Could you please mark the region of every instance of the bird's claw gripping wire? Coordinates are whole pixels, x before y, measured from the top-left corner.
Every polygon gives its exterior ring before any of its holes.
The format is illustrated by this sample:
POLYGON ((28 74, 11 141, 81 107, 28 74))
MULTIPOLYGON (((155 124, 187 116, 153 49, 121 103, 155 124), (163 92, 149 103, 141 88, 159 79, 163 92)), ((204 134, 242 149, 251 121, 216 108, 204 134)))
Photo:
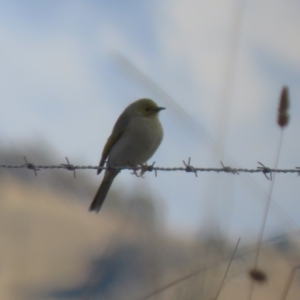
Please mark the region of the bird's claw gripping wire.
POLYGON ((137 176, 138 177, 144 178, 144 176, 143 176, 145 172, 149 171, 149 172, 153 171, 153 169, 155 172, 155 176, 157 176, 157 172, 156 169, 154 169, 154 167, 155 162, 154 161, 151 165, 147 165, 147 163, 143 164, 141 164, 139 168, 134 168, 132 169, 132 173, 130 174, 133 174, 137 176), (140 170, 140 174, 138 174, 137 170, 140 170))

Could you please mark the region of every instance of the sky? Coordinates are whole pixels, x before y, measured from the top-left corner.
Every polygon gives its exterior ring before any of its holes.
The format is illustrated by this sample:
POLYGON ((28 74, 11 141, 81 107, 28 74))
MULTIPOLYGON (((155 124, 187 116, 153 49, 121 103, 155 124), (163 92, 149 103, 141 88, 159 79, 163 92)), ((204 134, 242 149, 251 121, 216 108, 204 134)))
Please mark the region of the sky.
MULTIPOLYGON (((63 161, 66 155, 73 164, 97 165, 104 145, 118 116, 128 104, 142 97, 149 97, 168 109, 159 113, 164 129, 164 141, 149 162, 156 161, 156 166, 179 167, 190 157, 193 167, 221 167, 220 161, 232 167, 256 168, 259 161, 270 167, 274 167, 281 131, 276 124, 278 100, 283 85, 289 86, 291 105, 289 126, 285 129, 278 168, 293 168, 300 166, 298 130, 300 123, 298 118, 300 89, 300 3, 294 0, 282 1, 278 0, 242 1, 237 0, 185 1, 64 1, 0 1, 0 143, 22 148, 22 144, 45 142, 53 147, 63 161)), ((198 173, 198 177, 184 172, 159 172, 157 178, 150 172, 142 180, 122 171, 113 186, 127 194, 140 187, 163 203, 167 228, 174 232, 201 232, 211 226, 232 238, 257 236, 271 182, 261 174, 226 174, 198 173)), ((296 174, 280 174, 276 177, 266 232, 270 234, 296 230, 300 225, 299 179, 296 174)), ((91 172, 91 180, 100 182, 101 178, 91 172)), ((30 153, 24 153, 31 161, 30 153)), ((91 199, 86 199, 87 208, 91 199)))

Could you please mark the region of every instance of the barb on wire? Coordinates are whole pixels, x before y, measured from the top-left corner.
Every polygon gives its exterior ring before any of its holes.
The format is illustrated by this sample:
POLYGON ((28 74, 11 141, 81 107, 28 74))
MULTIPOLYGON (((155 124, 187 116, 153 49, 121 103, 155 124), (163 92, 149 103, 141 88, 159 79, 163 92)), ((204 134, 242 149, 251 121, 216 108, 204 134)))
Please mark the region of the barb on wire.
POLYGON ((34 171, 36 178, 37 176, 37 171, 40 170, 40 169, 36 167, 33 163, 28 163, 28 162, 25 156, 23 156, 23 157, 25 161, 25 165, 22 165, 25 167, 29 169, 34 171))
POLYGON ((155 162, 155 160, 151 165, 147 166, 149 165, 146 165, 146 171, 150 172, 154 171, 155 173, 155 177, 157 177, 157 171, 154 166, 155 162))
POLYGON ((75 179, 76 177, 76 170, 74 166, 75 165, 70 164, 70 163, 67 156, 66 158, 65 156, 67 163, 68 164, 61 164, 61 166, 62 166, 67 170, 73 171, 74 177, 75 179))
POLYGON ((263 164, 260 162, 258 162, 258 164, 262 165, 257 167, 260 171, 261 169, 263 173, 268 180, 272 180, 272 170, 268 167, 267 167, 263 164), (270 178, 266 175, 269 173, 270 173, 270 178))
POLYGON ((227 173, 238 174, 239 174, 237 170, 235 169, 230 168, 232 167, 226 166, 224 165, 222 161, 220 161, 221 164, 223 168, 221 171, 223 171, 227 173))
POLYGON ((194 167, 190 165, 191 160, 190 156, 188 159, 188 163, 186 163, 183 159, 183 162, 186 168, 185 169, 186 172, 192 172, 194 173, 196 177, 198 177, 197 175, 197 171, 194 167))

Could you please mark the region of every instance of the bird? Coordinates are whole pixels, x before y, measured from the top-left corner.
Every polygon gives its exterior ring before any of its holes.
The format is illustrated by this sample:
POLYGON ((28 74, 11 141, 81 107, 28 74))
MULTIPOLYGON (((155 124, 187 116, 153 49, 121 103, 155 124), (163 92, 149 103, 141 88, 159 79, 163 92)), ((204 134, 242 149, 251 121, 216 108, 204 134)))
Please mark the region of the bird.
MULTIPOLYGON (((103 167, 106 163, 108 167, 127 166, 136 167, 145 163, 151 158, 161 143, 163 138, 163 129, 158 117, 159 112, 166 108, 158 106, 153 100, 147 98, 143 98, 129 104, 118 118, 108 139, 103 149, 99 167, 103 167)), ((105 170, 104 177, 98 190, 89 208, 90 211, 99 212, 115 177, 120 173, 120 170, 109 168, 105 170)), ((98 169, 97 174, 101 173, 102 169, 98 169)))

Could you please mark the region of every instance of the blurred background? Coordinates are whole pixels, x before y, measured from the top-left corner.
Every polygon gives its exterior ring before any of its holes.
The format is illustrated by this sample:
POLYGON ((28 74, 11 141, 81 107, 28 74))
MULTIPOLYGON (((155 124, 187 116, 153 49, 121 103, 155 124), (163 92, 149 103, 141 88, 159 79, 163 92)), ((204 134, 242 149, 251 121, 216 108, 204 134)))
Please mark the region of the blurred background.
MULTIPOLYGON (((153 1, 123 1, 67 0, 41 1, 0 0, 0 164, 24 164, 23 155, 34 164, 62 164, 67 156, 73 165, 97 165, 104 145, 118 116, 129 103, 144 97, 151 98, 168 109, 160 113, 165 136, 161 146, 149 162, 162 167, 183 167, 189 156, 194 167, 222 167, 220 161, 226 166, 256 169, 258 161, 275 168, 278 149, 281 144, 278 168, 292 169, 300 165, 299 117, 300 73, 300 3, 296 1, 269 0, 153 1), (291 105, 289 126, 284 131, 276 124, 278 102, 283 85, 288 85, 291 105)), ((0 169, 0 299, 151 299, 189 299, 215 299, 237 241, 241 239, 218 299, 248 299, 252 284, 247 273, 253 266, 256 247, 272 182, 260 173, 200 173, 170 172, 146 173, 144 180, 124 171, 117 177, 100 214, 89 213, 88 208, 102 178, 93 170, 77 170, 76 176, 65 170, 40 170, 36 178, 33 171, 0 169), (179 278, 192 273, 196 270, 200 272, 160 293, 155 291, 179 278)), ((297 174, 280 174, 276 176, 264 233, 259 265, 267 275, 267 283, 254 286, 253 299, 273 299, 282 293, 291 270, 300 264, 299 232, 300 222, 299 179, 297 174)), ((288 299, 300 299, 300 274, 291 285, 288 299)))

